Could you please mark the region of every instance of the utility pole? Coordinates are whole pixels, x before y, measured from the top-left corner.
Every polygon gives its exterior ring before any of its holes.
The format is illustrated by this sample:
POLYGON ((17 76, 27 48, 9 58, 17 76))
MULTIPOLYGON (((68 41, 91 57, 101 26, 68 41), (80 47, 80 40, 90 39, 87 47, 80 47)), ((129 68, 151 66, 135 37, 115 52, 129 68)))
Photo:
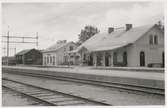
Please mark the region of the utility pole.
POLYGON ((9 32, 8 30, 7 37, 7 66, 9 63, 9 32))
POLYGON ((14 49, 14 53, 16 56, 16 46, 14 49))
POLYGON ((38 32, 36 32, 36 45, 38 49, 38 32))
MULTIPOLYGON (((14 55, 16 55, 16 47, 12 48, 9 48, 9 50, 13 50, 14 51, 14 55)), ((3 48, 2 48, 4 52, 3 51, 5 57, 7 48, 5 47, 3 48)))
MULTIPOLYGON (((23 43, 36 44, 37 48, 38 46, 38 32, 36 32, 36 37, 25 36, 19 37, 21 36, 10 36, 9 31, 7 32, 7 36, 2 36, 3 38, 7 38, 7 41, 3 41, 1 42, 7 43, 7 66, 9 63, 9 43, 23 43), (10 38, 13 38, 22 39, 22 41, 9 41, 10 38), (29 41, 25 41, 25 39, 34 39, 37 41, 35 42, 29 41)), ((16 53, 16 47, 15 49, 15 55, 16 53)), ((8 25, 8 27, 9 27, 9 26, 8 25)))

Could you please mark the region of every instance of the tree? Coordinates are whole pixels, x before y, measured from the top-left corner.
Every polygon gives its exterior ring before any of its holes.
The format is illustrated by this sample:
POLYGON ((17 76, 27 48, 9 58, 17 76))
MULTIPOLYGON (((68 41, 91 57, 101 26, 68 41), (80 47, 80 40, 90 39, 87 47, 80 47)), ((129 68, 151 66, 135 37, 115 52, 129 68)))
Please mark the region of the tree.
POLYGON ((79 43, 79 45, 86 41, 87 40, 94 35, 100 32, 97 28, 98 27, 94 27, 90 25, 88 25, 83 28, 85 29, 82 29, 80 34, 78 35, 79 37, 78 45, 79 43))

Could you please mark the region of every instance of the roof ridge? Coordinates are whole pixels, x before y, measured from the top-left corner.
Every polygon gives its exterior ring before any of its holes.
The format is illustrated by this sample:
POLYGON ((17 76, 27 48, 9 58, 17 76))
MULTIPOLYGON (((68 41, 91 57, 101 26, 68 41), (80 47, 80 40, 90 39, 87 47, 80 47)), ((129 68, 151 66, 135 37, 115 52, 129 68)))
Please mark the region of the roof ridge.
POLYGON ((44 50, 44 52, 51 51, 55 51, 65 46, 70 43, 75 43, 72 41, 68 41, 70 42, 63 43, 59 44, 61 43, 57 43, 48 48, 44 50), (60 46, 55 46, 58 45, 60 46), (57 48, 52 48, 55 47, 57 48))
POLYGON ((152 24, 148 24, 150 25, 146 25, 138 26, 134 27, 127 31, 125 30, 121 30, 123 29, 115 31, 109 34, 110 33, 105 33, 105 32, 97 34, 92 37, 86 41, 81 45, 78 48, 78 49, 82 47, 82 46, 86 47, 89 51, 92 51, 98 48, 99 50, 101 46, 102 47, 106 47, 104 46, 109 47, 110 45, 110 48, 115 48, 117 47, 113 47, 111 46, 116 46, 120 47, 122 45, 133 43, 141 37, 148 31, 155 26, 152 24))

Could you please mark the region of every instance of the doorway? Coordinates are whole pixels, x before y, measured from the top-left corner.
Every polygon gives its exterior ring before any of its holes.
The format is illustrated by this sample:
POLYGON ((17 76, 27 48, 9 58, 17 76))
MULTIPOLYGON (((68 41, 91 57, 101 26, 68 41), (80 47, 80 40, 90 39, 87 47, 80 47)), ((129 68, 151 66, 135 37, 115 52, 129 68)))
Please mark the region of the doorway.
POLYGON ((91 66, 93 66, 93 55, 91 54, 90 53, 88 65, 91 66))
POLYGON ((140 66, 145 66, 145 54, 142 50, 140 53, 140 66))
POLYGON ((164 51, 162 54, 162 67, 164 67, 165 58, 164 57, 164 51))
POLYGON ((123 55, 123 65, 126 66, 127 66, 127 52, 124 52, 123 55))
POLYGON ((106 54, 105 57, 105 66, 110 66, 110 62, 111 56, 108 54, 106 54))

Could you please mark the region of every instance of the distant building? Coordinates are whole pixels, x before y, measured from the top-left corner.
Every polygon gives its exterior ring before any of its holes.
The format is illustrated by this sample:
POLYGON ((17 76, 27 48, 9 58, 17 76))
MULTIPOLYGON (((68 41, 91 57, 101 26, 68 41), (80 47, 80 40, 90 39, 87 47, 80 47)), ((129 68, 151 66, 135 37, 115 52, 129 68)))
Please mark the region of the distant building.
MULTIPOLYGON (((57 43, 50 47, 44 50, 43 51, 43 65, 48 66, 63 65, 68 65, 70 62, 70 58, 68 54, 68 52, 73 50, 76 49, 77 46, 76 45, 74 42, 68 42, 65 40, 60 40, 62 41, 58 41, 57 43)), ((72 61, 71 64, 73 64, 72 61)))
POLYGON ((25 49, 27 50, 23 50, 19 52, 15 55, 16 59, 16 63, 18 64, 31 65, 42 65, 42 54, 39 50, 33 49, 25 49))
POLYGON ((2 57, 2 65, 16 65, 16 60, 14 56, 9 56, 8 59, 5 55, 5 57, 2 57), (8 61, 8 62, 7 63, 7 61, 8 61))
POLYGON ((143 66, 143 67, 147 66, 151 66, 158 65, 164 66, 164 32, 156 25, 151 25, 136 27, 132 28, 132 24, 126 24, 126 25, 125 29, 123 29, 115 30, 114 28, 110 28, 108 29, 108 33, 100 33, 95 35, 86 41, 76 49, 76 50, 72 52, 79 53, 81 58, 80 57, 81 62, 83 65, 106 66, 119 66, 138 67, 143 66))

